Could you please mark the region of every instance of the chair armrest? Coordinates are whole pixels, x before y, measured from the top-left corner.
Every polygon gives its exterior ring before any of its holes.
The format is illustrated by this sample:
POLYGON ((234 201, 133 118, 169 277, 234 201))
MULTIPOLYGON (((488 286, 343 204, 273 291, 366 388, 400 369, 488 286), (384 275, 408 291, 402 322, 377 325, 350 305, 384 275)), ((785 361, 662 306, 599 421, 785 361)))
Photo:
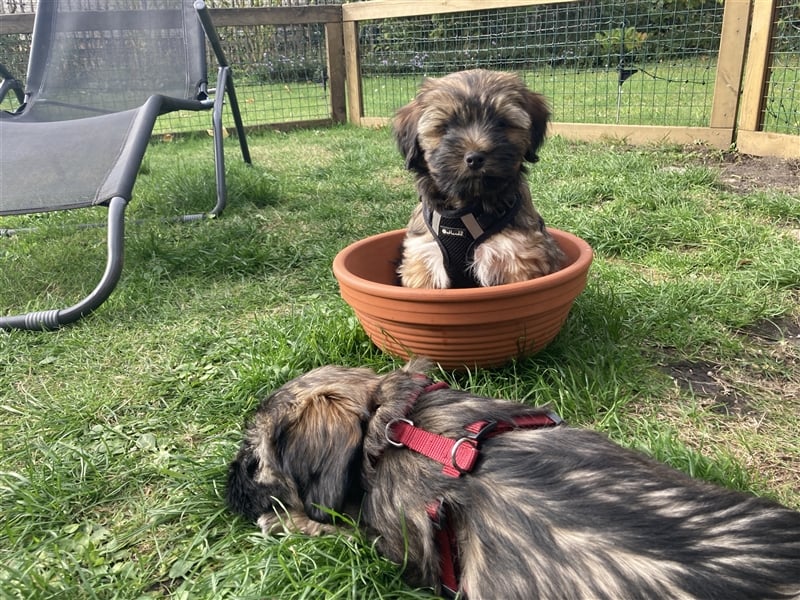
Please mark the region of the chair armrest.
POLYGON ((211 46, 220 67, 228 67, 230 66, 225 57, 219 37, 214 26, 206 4, 203 0, 195 0, 194 6, 208 41, 211 46))

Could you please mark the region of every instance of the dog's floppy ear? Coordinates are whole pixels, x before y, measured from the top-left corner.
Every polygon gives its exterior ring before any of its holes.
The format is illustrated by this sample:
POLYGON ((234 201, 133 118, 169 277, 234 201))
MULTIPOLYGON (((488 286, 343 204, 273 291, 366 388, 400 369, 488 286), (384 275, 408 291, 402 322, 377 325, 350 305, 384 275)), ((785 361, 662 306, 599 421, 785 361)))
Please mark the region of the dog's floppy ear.
POLYGON ((545 98, 541 95, 526 89, 522 99, 523 108, 528 114, 531 120, 530 135, 530 145, 528 150, 525 155, 525 159, 530 162, 537 162, 539 158, 537 152, 544 142, 548 123, 550 116, 550 111, 545 98))
POLYGON ((406 159, 406 169, 420 173, 427 173, 427 166, 423 151, 418 142, 418 126, 422 113, 422 106, 418 99, 415 99, 397 111, 393 123, 393 133, 400 151, 406 159))
POLYGON ((318 522, 330 522, 331 518, 324 508, 340 512, 348 495, 359 485, 358 476, 362 451, 363 428, 361 422, 369 417, 361 404, 342 395, 333 384, 309 390, 305 397, 300 399, 299 412, 292 422, 276 423, 274 434, 276 450, 283 469, 293 479, 307 515, 318 522))

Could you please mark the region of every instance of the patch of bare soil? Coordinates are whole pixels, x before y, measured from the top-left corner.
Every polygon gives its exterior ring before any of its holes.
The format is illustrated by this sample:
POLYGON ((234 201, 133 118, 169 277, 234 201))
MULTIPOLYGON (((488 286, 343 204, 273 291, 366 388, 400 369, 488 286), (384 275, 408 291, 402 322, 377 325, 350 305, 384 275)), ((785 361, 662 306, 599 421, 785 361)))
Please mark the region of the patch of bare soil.
POLYGON ((741 333, 767 342, 775 343, 784 342, 800 348, 800 317, 784 316, 774 320, 764 320, 744 329, 741 333))
POLYGON ((773 320, 764 320, 741 330, 739 334, 747 338, 755 360, 745 360, 734 368, 708 361, 678 361, 664 367, 665 372, 673 379, 678 387, 702 399, 712 411, 721 413, 752 414, 754 410, 750 405, 752 399, 746 390, 750 388, 766 390, 785 398, 800 398, 800 316, 787 315, 773 320), (768 368, 771 362, 775 369, 768 368))
POLYGON ((761 157, 733 152, 722 152, 710 149, 702 150, 693 149, 688 151, 698 157, 699 162, 707 166, 714 166, 720 169, 720 180, 729 190, 739 193, 748 193, 760 190, 774 190, 794 194, 800 194, 800 160, 765 156, 761 157))
POLYGON ((688 361, 681 361, 674 364, 668 365, 665 369, 678 387, 701 399, 701 404, 713 412, 724 414, 754 414, 755 410, 750 405, 752 398, 746 393, 736 387, 728 379, 723 366, 705 361, 692 362, 688 361))
MULTIPOLYGON (((798 442, 797 427, 800 416, 800 313, 760 322, 739 331, 746 343, 746 352, 734 361, 716 362, 710 360, 676 361, 661 368, 675 381, 676 389, 692 396, 705 424, 703 432, 693 432, 691 427, 680 428, 688 443, 702 447, 709 439, 721 444, 772 483, 786 501, 800 505, 800 446, 798 442)), ((676 410, 671 418, 683 419, 676 410)))

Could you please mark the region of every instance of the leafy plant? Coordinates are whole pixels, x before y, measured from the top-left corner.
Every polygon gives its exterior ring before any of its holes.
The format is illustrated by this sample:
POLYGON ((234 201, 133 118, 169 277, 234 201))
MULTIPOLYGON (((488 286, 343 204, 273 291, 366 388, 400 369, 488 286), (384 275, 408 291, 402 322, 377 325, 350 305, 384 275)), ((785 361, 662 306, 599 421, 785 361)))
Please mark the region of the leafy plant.
POLYGON ((633 52, 640 49, 648 37, 647 33, 638 31, 635 27, 628 27, 624 28, 617 28, 607 32, 599 32, 595 34, 595 39, 599 45, 603 54, 617 54, 622 55, 633 52))

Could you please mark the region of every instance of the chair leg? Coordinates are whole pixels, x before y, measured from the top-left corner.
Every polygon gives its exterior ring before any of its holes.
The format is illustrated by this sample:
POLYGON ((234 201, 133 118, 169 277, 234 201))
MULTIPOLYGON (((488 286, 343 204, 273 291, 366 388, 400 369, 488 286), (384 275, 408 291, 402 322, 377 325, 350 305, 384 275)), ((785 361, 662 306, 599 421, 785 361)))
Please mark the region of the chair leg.
POLYGON ((127 205, 126 199, 115 197, 110 201, 108 219, 107 242, 108 253, 106 267, 101 280, 92 292, 80 302, 68 308, 34 312, 4 317, 0 317, 0 329, 47 330, 54 330, 76 321, 92 312, 106 300, 117 285, 122 271, 124 251, 124 212, 127 205))
POLYGON ((224 148, 223 126, 222 122, 224 98, 224 90, 227 83, 227 69, 221 67, 218 74, 217 91, 215 96, 212 115, 212 119, 216 177, 216 195, 217 199, 215 207, 210 212, 211 216, 216 216, 220 215, 226 206, 227 194, 225 179, 224 148))
POLYGON ((248 164, 252 164, 251 158, 242 119, 231 73, 228 74, 226 91, 229 99, 231 111, 234 119, 237 134, 244 162, 248 164))
POLYGON ((227 91, 235 120, 237 133, 243 157, 246 163, 251 164, 251 159, 245 136, 241 117, 228 62, 225 57, 219 37, 209 14, 207 6, 203 0, 196 0, 193 5, 213 52, 217 59, 219 66, 217 89, 223 92, 218 94, 221 98, 227 91))
POLYGON ((234 119, 237 134, 244 161, 248 164, 252 164, 242 120, 232 81, 230 69, 226 67, 219 67, 217 83, 217 90, 214 100, 212 116, 212 123, 214 138, 214 146, 216 177, 216 206, 209 212, 213 216, 219 216, 227 205, 227 188, 225 180, 224 140, 223 127, 223 107, 226 93, 227 93, 234 119))

